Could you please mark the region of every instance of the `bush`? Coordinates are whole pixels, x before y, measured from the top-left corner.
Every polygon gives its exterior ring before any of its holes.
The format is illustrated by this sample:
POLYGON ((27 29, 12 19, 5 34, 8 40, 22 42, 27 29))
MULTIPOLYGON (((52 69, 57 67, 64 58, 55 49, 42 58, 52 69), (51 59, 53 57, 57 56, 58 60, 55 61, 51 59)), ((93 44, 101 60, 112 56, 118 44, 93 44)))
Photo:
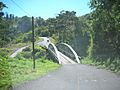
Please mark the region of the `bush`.
POLYGON ((10 88, 12 84, 10 74, 10 67, 8 63, 8 60, 7 59, 0 56, 0 90, 8 90, 8 88, 10 88))
POLYGON ((28 51, 26 52, 21 53, 24 58, 28 59, 32 58, 32 53, 28 51))
POLYGON ((4 48, 0 48, 0 56, 3 57, 7 57, 9 55, 10 51, 9 49, 4 48))
POLYGON ((95 65, 101 68, 105 68, 115 72, 118 73, 120 72, 120 58, 113 59, 109 58, 105 60, 100 58, 93 59, 91 58, 86 57, 82 59, 82 63, 85 64, 95 65))
POLYGON ((23 49, 23 52, 27 51, 31 51, 30 47, 25 47, 27 48, 23 49))
MULTIPOLYGON (((16 58, 20 59, 19 60, 24 58, 29 59, 33 58, 32 57, 32 48, 30 47, 25 48, 22 52, 21 52, 18 54, 17 54, 16 58)), ((46 50, 39 46, 36 46, 35 49, 35 59, 38 59, 42 57, 46 57, 46 50)))

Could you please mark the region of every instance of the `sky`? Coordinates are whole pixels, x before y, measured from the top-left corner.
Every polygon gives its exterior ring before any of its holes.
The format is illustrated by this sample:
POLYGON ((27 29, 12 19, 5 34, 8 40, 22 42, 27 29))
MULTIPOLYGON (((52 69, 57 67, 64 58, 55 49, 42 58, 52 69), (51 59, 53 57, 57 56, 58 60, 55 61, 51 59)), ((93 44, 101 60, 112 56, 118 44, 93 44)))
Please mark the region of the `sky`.
POLYGON ((2 0, 3 4, 4 2, 8 8, 4 8, 3 11, 6 13, 10 14, 14 14, 15 16, 19 16, 21 17, 26 15, 31 17, 32 16, 38 17, 39 16, 45 19, 50 18, 52 18, 56 16, 60 13, 60 11, 64 10, 67 11, 75 11, 77 16, 81 16, 91 12, 91 8, 90 10, 88 3, 89 3, 89 0, 2 0))

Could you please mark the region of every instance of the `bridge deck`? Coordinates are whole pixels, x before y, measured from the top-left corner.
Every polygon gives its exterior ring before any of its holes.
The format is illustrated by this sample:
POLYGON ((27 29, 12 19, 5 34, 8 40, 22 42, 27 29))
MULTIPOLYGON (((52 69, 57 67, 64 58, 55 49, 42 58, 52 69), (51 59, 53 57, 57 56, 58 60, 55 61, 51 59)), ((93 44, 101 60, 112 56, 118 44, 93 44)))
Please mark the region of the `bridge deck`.
POLYGON ((78 64, 72 60, 71 59, 60 52, 59 51, 59 55, 61 62, 61 64, 78 64))

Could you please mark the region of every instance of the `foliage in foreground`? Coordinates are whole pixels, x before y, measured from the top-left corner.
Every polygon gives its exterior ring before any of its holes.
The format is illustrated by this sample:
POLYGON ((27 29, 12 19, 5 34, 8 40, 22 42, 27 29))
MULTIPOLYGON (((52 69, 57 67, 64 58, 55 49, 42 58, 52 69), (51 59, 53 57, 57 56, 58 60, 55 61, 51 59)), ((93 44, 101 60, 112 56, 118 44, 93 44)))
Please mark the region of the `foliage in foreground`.
POLYGON ((1 61, 0 64, 0 73, 1 71, 0 76, 0 90, 9 90, 7 89, 13 85, 19 84, 29 80, 36 79, 36 78, 44 75, 51 71, 52 71, 58 68, 59 66, 59 65, 51 61, 47 60, 46 60, 43 58, 36 60, 36 67, 35 72, 32 68, 32 64, 33 65, 32 59, 27 60, 25 59, 20 60, 18 59, 9 59, 1 58, 0 61, 1 61))
MULTIPOLYGON (((16 58, 19 59, 26 58, 27 59, 31 59, 32 57, 32 47, 28 47, 24 49, 23 50, 23 51, 17 54, 16 58)), ((35 48, 35 58, 38 59, 42 57, 46 58, 46 51, 43 47, 39 46, 36 45, 35 48)))
POLYGON ((55 63, 51 60, 46 59, 46 54, 44 53, 46 53, 45 49, 41 48, 43 47, 36 46, 35 52, 36 56, 36 68, 37 69, 33 70, 33 62, 31 58, 32 58, 31 55, 31 51, 32 53, 31 47, 27 47, 27 48, 22 51, 24 52, 19 53, 16 57, 16 58, 12 59, 14 58, 8 58, 8 55, 7 55, 9 51, 6 49, 0 49, 3 52, 0 52, 0 90, 10 90, 8 89, 15 85, 23 83, 29 80, 37 79, 37 78, 46 74, 49 72, 54 70, 58 68, 60 66, 56 63, 55 63))
POLYGON ((12 82, 11 81, 10 71, 10 67, 8 62, 7 59, 0 56, 0 90, 6 90, 10 87, 12 82))
POLYGON ((36 67, 35 71, 32 69, 33 65, 33 63, 31 59, 27 60, 26 59, 20 60, 18 60, 14 59, 16 60, 11 60, 9 63, 11 67, 11 71, 12 69, 11 74, 12 84, 16 84, 21 83, 27 80, 34 79, 36 78, 44 75, 50 71, 55 70, 59 65, 55 63, 51 62, 53 61, 45 60, 44 58, 43 58, 36 60, 36 67), (43 59, 44 59, 44 63, 43 60, 43 59))
POLYGON ((118 58, 117 58, 113 60, 109 58, 105 60, 106 59, 99 59, 101 58, 96 59, 92 59, 87 57, 83 59, 82 62, 83 64, 87 64, 95 66, 98 66, 100 68, 104 68, 112 71, 116 73, 120 74, 120 59, 118 58))

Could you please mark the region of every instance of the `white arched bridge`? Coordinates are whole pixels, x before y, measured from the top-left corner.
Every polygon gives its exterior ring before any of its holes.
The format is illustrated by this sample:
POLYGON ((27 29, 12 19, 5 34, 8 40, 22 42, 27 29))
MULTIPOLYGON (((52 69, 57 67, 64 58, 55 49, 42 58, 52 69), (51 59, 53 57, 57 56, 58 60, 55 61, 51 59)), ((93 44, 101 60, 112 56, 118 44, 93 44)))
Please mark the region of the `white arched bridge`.
POLYGON ((43 42, 36 43, 43 46, 47 49, 49 49, 47 50, 51 53, 52 57, 54 57, 57 61, 59 64, 75 64, 80 63, 80 58, 71 46, 66 43, 64 43, 56 44, 56 45, 52 43, 49 39, 50 38, 44 37, 42 38, 44 39, 43 42))
MULTIPOLYGON (((80 58, 71 46, 65 43, 61 43, 57 44, 56 45, 52 43, 49 39, 50 38, 45 37, 41 37, 41 38, 45 39, 41 42, 36 43, 41 46, 44 46, 49 52, 52 57, 53 58, 60 64, 75 64, 80 63, 80 58)), ((10 57, 12 57, 12 58, 16 56, 18 52, 20 52, 25 48, 29 46, 24 46, 26 47, 23 47, 14 52, 10 57)))

